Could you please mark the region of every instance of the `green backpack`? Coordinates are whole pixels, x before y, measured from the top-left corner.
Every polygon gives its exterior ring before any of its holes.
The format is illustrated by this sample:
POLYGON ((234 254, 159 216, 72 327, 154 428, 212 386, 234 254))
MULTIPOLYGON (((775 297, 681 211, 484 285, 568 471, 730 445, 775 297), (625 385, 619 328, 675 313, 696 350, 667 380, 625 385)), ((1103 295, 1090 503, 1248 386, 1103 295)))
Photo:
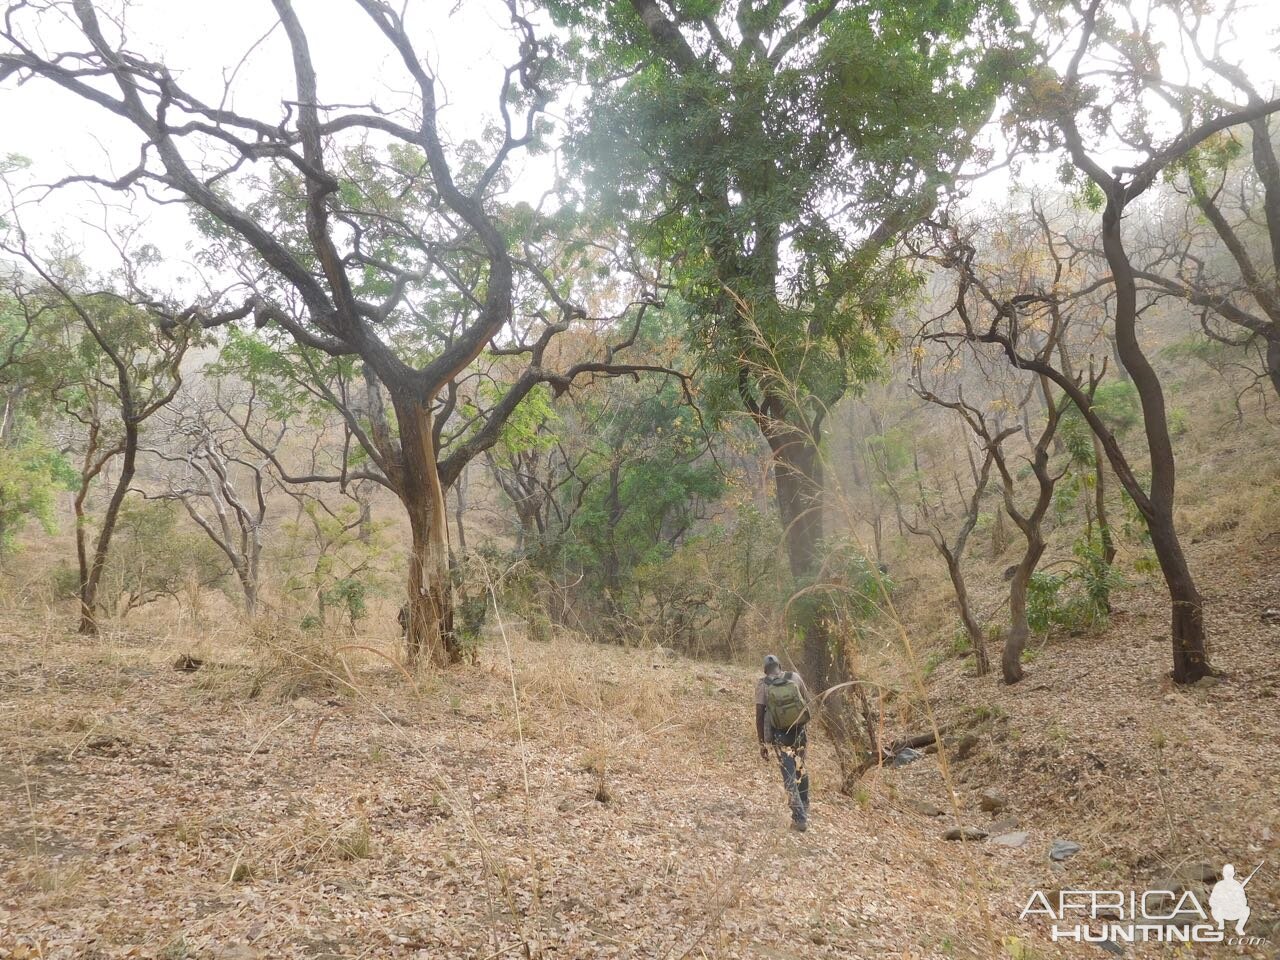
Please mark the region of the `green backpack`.
POLYGON ((784 673, 777 677, 766 680, 766 707, 771 729, 778 731, 787 731, 805 724, 809 719, 809 714, 804 702, 796 676, 792 673, 784 673))

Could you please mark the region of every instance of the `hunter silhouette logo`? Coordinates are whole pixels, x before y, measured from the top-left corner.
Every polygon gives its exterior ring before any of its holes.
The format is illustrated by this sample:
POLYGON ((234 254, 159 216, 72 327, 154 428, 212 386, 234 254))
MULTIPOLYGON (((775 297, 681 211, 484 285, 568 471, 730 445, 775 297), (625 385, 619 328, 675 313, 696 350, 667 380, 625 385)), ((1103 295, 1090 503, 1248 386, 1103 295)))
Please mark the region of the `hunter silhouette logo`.
POLYGON ((1221 928, 1228 922, 1234 921, 1236 925, 1236 935, 1244 935, 1244 927, 1250 915, 1245 888, 1261 865, 1242 882, 1235 880, 1235 867, 1231 864, 1225 864, 1222 871, 1222 879, 1217 882, 1211 892, 1209 900, 1210 912, 1216 924, 1221 928))

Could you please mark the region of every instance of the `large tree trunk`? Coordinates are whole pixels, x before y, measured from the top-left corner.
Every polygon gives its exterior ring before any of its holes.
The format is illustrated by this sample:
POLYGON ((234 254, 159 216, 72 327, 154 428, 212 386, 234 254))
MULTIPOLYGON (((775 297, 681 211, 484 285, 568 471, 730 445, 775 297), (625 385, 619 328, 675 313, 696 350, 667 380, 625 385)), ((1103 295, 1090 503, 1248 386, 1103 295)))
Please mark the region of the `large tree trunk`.
MULTIPOLYGON (((833 598, 820 585, 792 601, 788 627, 802 642, 804 673, 812 692, 819 697, 827 690, 818 716, 832 742, 842 774, 841 792, 851 793, 858 776, 866 767, 866 755, 858 750, 860 724, 855 703, 862 701, 861 691, 849 684, 853 675, 850 650, 842 649, 840 637, 833 632, 834 619, 833 598)), ((784 528, 784 547, 798 592, 814 586, 822 566, 821 546, 824 533, 823 492, 824 479, 820 452, 814 438, 787 424, 773 423, 766 435, 773 453, 777 505, 784 528)))
POLYGON ((428 402, 393 400, 399 425, 402 456, 398 493, 409 517, 412 539, 408 568, 408 596, 403 620, 407 658, 411 664, 429 662, 441 665, 458 662, 462 653, 453 625, 454 603, 452 582, 449 569, 449 547, 444 495, 438 472, 433 439, 433 419, 428 402))

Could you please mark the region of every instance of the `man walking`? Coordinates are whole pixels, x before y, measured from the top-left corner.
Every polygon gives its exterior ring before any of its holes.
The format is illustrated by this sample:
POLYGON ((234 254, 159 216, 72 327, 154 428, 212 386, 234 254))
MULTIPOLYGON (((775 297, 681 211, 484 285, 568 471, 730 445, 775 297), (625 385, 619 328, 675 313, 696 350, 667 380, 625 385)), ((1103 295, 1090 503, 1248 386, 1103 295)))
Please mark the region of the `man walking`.
POLYGON ((764 676, 758 681, 755 693, 756 715, 756 729, 762 759, 768 761, 770 746, 778 758, 792 815, 792 829, 803 833, 807 829, 809 804, 809 778, 805 769, 809 694, 799 673, 784 672, 778 658, 771 654, 764 658, 764 676))

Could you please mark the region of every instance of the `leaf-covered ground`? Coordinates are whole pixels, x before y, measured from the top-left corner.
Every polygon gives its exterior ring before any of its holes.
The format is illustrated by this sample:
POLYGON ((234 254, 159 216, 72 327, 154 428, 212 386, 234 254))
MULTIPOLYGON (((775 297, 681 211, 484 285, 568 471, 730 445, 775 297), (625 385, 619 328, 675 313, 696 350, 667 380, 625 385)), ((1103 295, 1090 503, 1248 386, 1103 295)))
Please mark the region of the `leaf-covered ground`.
MULTIPOLYGON (((707 957, 1039 957, 1103 955, 1046 941, 1044 927, 1016 919, 1031 890, 1143 884, 1200 864, 1268 862, 1250 888, 1257 932, 1274 931, 1279 897, 1280 627, 1263 619, 1280 601, 1275 548, 1217 558, 1210 543, 1199 549, 1215 626, 1215 658, 1229 673, 1214 686, 1175 690, 1164 677, 1167 657, 1158 591, 1131 591, 1105 634, 1053 641, 1029 666, 1027 681, 1011 689, 944 664, 932 687, 964 826, 1012 818, 1030 837, 1022 849, 942 840, 954 814, 935 754, 902 769, 869 773, 857 797, 836 796, 829 749, 816 737, 814 827, 805 835, 790 834, 777 774, 754 753, 750 671, 598 645, 491 640, 480 665, 409 682, 383 659, 353 647, 343 654, 274 637, 112 636, 91 645, 13 616, 0 643, 0 879, 0 957, 707 957), (1057 868, 1045 856, 1053 839, 1077 840, 1083 852, 1057 868), (192 674, 172 669, 175 656, 190 649, 210 661, 192 674), (1003 809, 982 812, 981 792, 998 792, 1003 809), (1245 568, 1263 571, 1245 580, 1227 572, 1245 568)), ((892 736, 926 729, 925 713, 905 694, 885 706, 892 736)))
POLYGON ((503 644, 495 643, 479 671, 457 671, 425 681, 417 691, 374 657, 354 664, 355 694, 320 670, 258 669, 264 648, 210 645, 200 651, 220 665, 185 674, 170 667, 183 641, 114 636, 94 646, 32 630, 5 635, 0 751, 3 772, 5 892, 0 907, 0 956, 91 957, 597 957, 990 956, 993 939, 1022 934, 1009 911, 1026 870, 1008 874, 974 847, 942 842, 936 823, 891 798, 887 774, 858 801, 833 795, 825 750, 816 748, 814 827, 804 836, 790 834, 778 779, 753 751, 750 672, 571 642, 513 645, 515 687, 503 644))

